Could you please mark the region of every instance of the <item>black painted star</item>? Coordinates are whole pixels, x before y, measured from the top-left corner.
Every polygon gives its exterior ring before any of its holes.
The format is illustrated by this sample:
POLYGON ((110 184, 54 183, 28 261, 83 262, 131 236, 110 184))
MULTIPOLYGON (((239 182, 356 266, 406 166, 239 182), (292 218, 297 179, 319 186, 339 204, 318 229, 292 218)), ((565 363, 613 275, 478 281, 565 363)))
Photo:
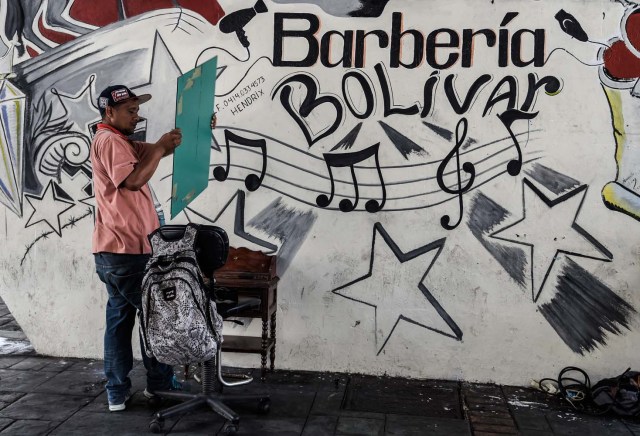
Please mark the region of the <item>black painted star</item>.
POLYGON ((45 223, 59 236, 61 236, 61 227, 60 216, 65 212, 75 206, 74 202, 63 198, 56 193, 53 180, 51 180, 42 195, 39 197, 35 195, 25 194, 26 199, 33 209, 33 212, 26 223, 25 228, 29 227, 41 222, 45 223))
POLYGON ((538 299, 557 259, 560 254, 610 262, 613 258, 612 253, 576 222, 584 202, 588 186, 583 185, 552 200, 549 198, 528 179, 523 180, 523 218, 492 233, 490 237, 500 240, 530 247, 532 299, 535 303, 538 299))
POLYGON ((461 340, 463 335, 462 331, 429 290, 424 283, 429 272, 443 250, 446 239, 440 239, 406 253, 400 249, 380 223, 376 223, 373 228, 371 259, 368 273, 331 291, 335 294, 373 308, 375 312, 375 324, 377 355, 383 351, 400 321, 404 321, 453 339, 461 340), (381 236, 385 243, 376 245, 377 233, 381 236), (419 268, 415 264, 425 264, 427 268, 419 268), (430 260, 428 254, 433 254, 430 260))

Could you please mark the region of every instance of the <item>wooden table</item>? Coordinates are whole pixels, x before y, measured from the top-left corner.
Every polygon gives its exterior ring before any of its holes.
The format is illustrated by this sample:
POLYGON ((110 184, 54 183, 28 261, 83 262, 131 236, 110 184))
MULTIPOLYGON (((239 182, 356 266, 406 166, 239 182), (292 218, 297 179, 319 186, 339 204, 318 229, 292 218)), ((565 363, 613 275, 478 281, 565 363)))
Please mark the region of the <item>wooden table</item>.
POLYGON ((215 272, 216 286, 226 287, 238 293, 239 300, 245 297, 258 298, 262 301, 260 307, 256 309, 250 309, 233 316, 239 317, 262 318, 262 336, 242 336, 224 335, 222 350, 227 352, 250 353, 261 353, 261 380, 265 380, 267 365, 267 353, 269 353, 271 371, 275 369, 276 326, 277 292, 277 285, 279 278, 276 274, 276 256, 268 256, 261 252, 250 250, 244 247, 238 248, 231 247, 226 264, 215 272))

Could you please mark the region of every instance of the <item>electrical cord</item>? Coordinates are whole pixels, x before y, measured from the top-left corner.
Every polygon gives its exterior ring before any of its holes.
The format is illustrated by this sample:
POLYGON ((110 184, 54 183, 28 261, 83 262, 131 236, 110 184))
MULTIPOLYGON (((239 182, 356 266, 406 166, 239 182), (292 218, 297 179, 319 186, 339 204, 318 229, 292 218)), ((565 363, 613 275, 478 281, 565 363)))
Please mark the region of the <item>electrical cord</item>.
POLYGON ((541 379, 538 383, 539 389, 549 395, 557 396, 568 402, 575 410, 585 410, 585 405, 590 401, 591 383, 589 376, 585 371, 577 367, 571 366, 562 369, 559 374, 557 379, 547 378, 541 379), (581 375, 581 378, 570 377, 566 374, 574 375, 570 373, 577 373, 581 375))

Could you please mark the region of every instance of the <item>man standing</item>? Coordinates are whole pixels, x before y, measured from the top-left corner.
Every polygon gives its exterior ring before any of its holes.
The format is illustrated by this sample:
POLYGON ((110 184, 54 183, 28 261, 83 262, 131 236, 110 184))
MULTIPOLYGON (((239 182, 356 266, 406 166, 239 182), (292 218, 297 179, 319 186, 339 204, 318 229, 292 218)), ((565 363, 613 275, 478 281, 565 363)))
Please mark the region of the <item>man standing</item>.
MULTIPOLYGON (((131 381, 128 376, 133 364, 132 344, 131 339, 137 311, 141 309, 141 286, 146 263, 150 257, 151 249, 147 235, 159 227, 159 222, 150 188, 148 184, 163 157, 171 154, 181 142, 181 133, 178 128, 164 134, 156 144, 128 140, 140 119, 138 115, 139 106, 152 98, 148 94, 137 96, 124 85, 107 87, 98 97, 98 106, 102 116, 91 145, 91 161, 93 169, 93 185, 97 208, 92 248, 94 253, 97 273, 101 281, 105 283, 109 296, 106 308, 106 328, 104 338, 104 360, 105 374, 108 380, 106 386, 110 411, 123 411, 130 396, 131 381)), ((147 374, 147 386, 144 394, 150 397, 157 390, 180 389, 180 384, 176 379, 172 367, 158 362, 153 358, 148 358, 143 350, 142 355, 147 374)))

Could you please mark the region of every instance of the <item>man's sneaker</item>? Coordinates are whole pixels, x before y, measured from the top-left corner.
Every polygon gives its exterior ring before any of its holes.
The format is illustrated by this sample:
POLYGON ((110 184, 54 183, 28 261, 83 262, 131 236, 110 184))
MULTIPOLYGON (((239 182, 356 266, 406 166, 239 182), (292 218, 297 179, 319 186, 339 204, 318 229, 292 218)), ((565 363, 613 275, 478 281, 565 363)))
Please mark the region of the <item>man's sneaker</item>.
MULTIPOLYGON (((185 386, 179 381, 175 375, 173 375, 171 380, 170 383, 169 391, 181 391, 185 390, 185 386)), ((155 393, 151 391, 147 388, 146 387, 142 394, 148 399, 153 399, 157 397, 155 393)))
POLYGON ((125 398, 122 403, 114 404, 110 402, 109 405, 109 409, 111 412, 115 412, 122 411, 126 409, 126 404, 129 400, 131 397, 131 392, 129 391, 125 394, 125 398))

